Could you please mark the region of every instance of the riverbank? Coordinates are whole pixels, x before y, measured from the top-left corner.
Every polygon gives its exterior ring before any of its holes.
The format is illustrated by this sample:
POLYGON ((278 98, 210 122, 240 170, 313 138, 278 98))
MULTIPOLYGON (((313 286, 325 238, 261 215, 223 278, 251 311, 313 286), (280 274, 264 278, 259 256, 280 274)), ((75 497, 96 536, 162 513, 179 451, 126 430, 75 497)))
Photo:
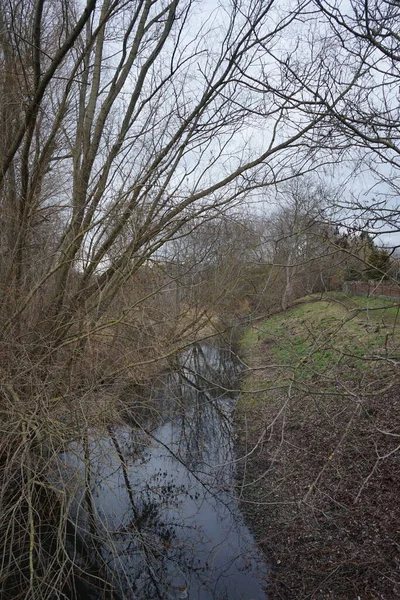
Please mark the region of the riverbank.
POLYGON ((288 599, 347 600, 351 598, 393 600, 400 596, 398 573, 400 540, 398 530, 399 451, 400 413, 398 373, 399 343, 398 309, 390 301, 346 296, 341 294, 320 299, 314 297, 290 310, 254 325, 244 336, 242 347, 249 370, 244 379, 237 410, 236 423, 240 455, 247 458, 240 462, 238 487, 244 513, 262 550, 276 565, 273 588, 277 598, 288 599))

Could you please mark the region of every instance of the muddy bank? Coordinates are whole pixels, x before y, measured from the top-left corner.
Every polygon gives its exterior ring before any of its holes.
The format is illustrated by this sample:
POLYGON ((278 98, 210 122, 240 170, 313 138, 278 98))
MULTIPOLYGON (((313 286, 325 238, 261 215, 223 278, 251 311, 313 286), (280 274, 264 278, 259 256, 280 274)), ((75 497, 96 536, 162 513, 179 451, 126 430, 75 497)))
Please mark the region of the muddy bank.
MULTIPOLYGON (((360 349, 344 364, 336 360, 335 347, 327 343, 332 330, 327 331, 323 341, 327 360, 316 354, 315 340, 321 333, 321 319, 326 319, 330 307, 314 305, 319 313, 315 321, 313 309, 300 308, 291 320, 290 313, 276 318, 255 331, 250 343, 245 344, 245 361, 256 370, 247 372, 236 415, 237 449, 241 456, 248 456, 240 465, 238 484, 242 510, 263 552, 272 560, 275 567, 272 588, 276 597, 284 600, 329 599, 394 600, 400 596, 399 570, 400 564, 400 547, 397 491, 400 485, 398 439, 400 420, 399 387, 393 369, 387 364, 360 369, 360 349), (307 339, 314 344, 311 356, 307 339), (311 366, 308 372, 304 365, 307 360, 311 366)), ((351 354, 350 334, 359 326, 354 338, 360 348, 361 331, 365 331, 365 323, 351 323, 352 330, 341 333, 340 347, 347 343, 347 352, 351 354)), ((375 355, 380 349, 375 326, 363 336, 375 355)))

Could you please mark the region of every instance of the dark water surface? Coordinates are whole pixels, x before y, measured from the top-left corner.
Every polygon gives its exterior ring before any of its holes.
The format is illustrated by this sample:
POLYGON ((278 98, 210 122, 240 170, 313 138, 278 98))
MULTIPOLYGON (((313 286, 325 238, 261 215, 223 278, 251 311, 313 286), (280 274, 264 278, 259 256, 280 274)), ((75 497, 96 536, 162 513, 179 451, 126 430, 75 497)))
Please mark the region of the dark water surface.
MULTIPOLYGON (((93 432, 86 444, 77 444, 63 455, 64 475, 71 489, 75 488, 71 512, 78 525, 79 536, 88 546, 91 565, 101 565, 98 577, 106 579, 114 586, 117 598, 144 600, 186 598, 193 600, 259 600, 267 598, 263 586, 268 570, 243 519, 234 496, 235 459, 232 435, 232 413, 235 402, 234 394, 225 391, 237 386, 238 371, 228 351, 202 344, 194 347, 181 357, 182 367, 180 373, 167 376, 156 393, 160 414, 159 423, 148 430, 128 427, 109 428, 108 435, 93 432)), ((91 587, 82 597, 103 599, 103 593, 91 587)), ((77 552, 77 562, 86 562, 77 552)))

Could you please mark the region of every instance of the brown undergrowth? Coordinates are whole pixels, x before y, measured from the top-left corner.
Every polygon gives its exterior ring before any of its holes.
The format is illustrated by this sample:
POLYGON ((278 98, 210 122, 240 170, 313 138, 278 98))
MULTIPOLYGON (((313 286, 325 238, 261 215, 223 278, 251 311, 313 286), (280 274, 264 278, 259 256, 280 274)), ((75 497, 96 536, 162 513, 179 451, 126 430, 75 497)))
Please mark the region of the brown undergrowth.
POLYGON ((377 310, 377 300, 344 298, 340 296, 316 303, 302 305, 259 324, 246 334, 243 344, 250 370, 245 380, 238 408, 237 423, 241 461, 239 491, 244 512, 266 557, 275 564, 272 588, 278 599, 394 600, 400 596, 400 529, 398 493, 400 486, 400 384, 398 380, 398 342, 397 309, 383 300, 383 310, 377 310))

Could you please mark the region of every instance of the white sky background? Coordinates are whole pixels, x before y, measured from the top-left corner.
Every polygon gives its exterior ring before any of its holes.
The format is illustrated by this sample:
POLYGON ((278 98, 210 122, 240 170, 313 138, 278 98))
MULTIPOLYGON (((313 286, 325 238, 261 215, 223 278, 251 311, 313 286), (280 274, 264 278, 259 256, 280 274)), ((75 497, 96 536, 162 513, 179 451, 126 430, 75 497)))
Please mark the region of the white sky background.
MULTIPOLYGON (((223 175, 228 174, 245 160, 249 160, 264 151, 270 142, 274 123, 274 117, 264 118, 260 116, 250 115, 244 123, 225 128, 225 133, 209 143, 207 150, 205 143, 201 149, 204 153, 200 161, 199 156, 200 152, 190 152, 177 170, 175 180, 179 180, 186 170, 190 170, 198 164, 198 168, 187 177, 186 184, 189 192, 202 186, 211 185, 223 175), (215 155, 220 151, 222 146, 223 152, 219 161, 212 167, 207 168, 199 183, 199 172, 209 165, 215 155)), ((196 3, 190 17, 188 26, 182 36, 180 46, 187 48, 182 52, 189 57, 195 47, 199 54, 195 60, 191 60, 186 73, 182 71, 179 76, 185 78, 184 87, 184 97, 179 97, 178 101, 187 106, 196 101, 203 91, 211 59, 216 60, 220 51, 220 44, 229 24, 228 2, 224 2, 225 8, 221 7, 221 3, 213 0, 204 0, 196 3)), ((268 113, 268 95, 241 90, 237 99, 245 103, 247 107, 268 113)), ((256 50, 251 58, 251 63, 246 72, 259 79, 262 66, 266 66, 265 51, 256 50)), ((277 141, 285 138, 291 126, 288 122, 277 131, 277 141)), ((128 82, 124 92, 127 101, 129 101, 131 90, 128 82)), ((293 132, 298 126, 302 117, 299 113, 297 123, 294 119, 291 128, 293 132)), ((272 12, 270 18, 272 31, 274 20, 278 20, 277 13, 272 12)), ((276 36, 274 42, 277 47, 285 42, 276 36)), ((272 62, 271 68, 267 67, 268 75, 272 77, 272 62)), ((238 31, 243 22, 239 20, 237 27, 238 31)), ((133 71, 131 81, 133 86, 135 74, 133 71)), ((163 109, 168 112, 168 100, 163 109)), ((140 152, 137 157, 140 161, 140 152)))
MULTIPOLYGON (((353 161, 349 155, 346 161, 334 167, 320 169, 315 176, 320 179, 329 187, 335 189, 339 188, 348 203, 353 198, 366 205, 374 204, 376 200, 385 200, 386 207, 397 209, 399 200, 395 190, 394 194, 385 179, 392 180, 395 169, 391 166, 378 161, 374 162, 375 173, 373 173, 368 162, 374 159, 372 153, 367 153, 361 162, 359 152, 353 161)), ((269 134, 269 127, 245 127, 237 134, 237 142, 240 146, 244 143, 249 148, 249 152, 258 151, 265 147, 269 134)), ((395 245, 400 245, 400 232, 389 233, 391 228, 396 229, 396 224, 373 222, 375 223, 367 223, 369 230, 377 235, 376 244, 395 245)), ((201 5, 201 18, 214 20, 216 27, 220 19, 219 2, 212 0, 202 0, 201 5)), ((276 41, 276 53, 287 51, 297 43, 294 35, 291 40, 286 31, 284 39, 276 41)), ((379 84, 388 78, 384 74, 391 68, 380 59, 374 74, 375 81, 379 84), (383 73, 378 70, 382 69, 383 73)), ((382 100, 381 94, 382 88, 377 86, 372 100, 378 107, 382 100)), ((396 87, 397 92, 390 99, 396 109, 399 101, 400 89, 396 87)), ((304 58, 309 59, 308 49, 304 46, 302 52, 304 58)), ((315 20, 311 25, 315 32, 321 26, 315 20)), ((289 6, 289 2, 280 2, 278 6, 289 6)), ((261 201, 261 210, 265 213, 265 202, 261 201)), ((342 7, 349 7, 349 2, 344 2, 342 7)), ((234 137, 231 145, 233 149, 236 141, 234 137)), ((274 195, 267 191, 264 195, 269 196, 274 195)), ((293 32, 296 33, 297 25, 293 26, 293 32)), ((307 27, 302 35, 307 36, 307 27)), ((331 52, 338 51, 334 47, 331 52)), ((323 36, 322 26, 320 32, 323 36)))
MULTIPOLYGON (((217 140, 212 140, 207 147, 203 147, 204 154, 200 157, 200 151, 191 151, 177 170, 171 188, 188 171, 194 170, 180 186, 180 193, 189 193, 201 186, 209 185, 231 171, 242 162, 262 152, 269 145, 275 117, 265 117, 261 115, 253 116, 236 128, 234 124, 217 140), (220 159, 212 166, 206 169, 213 157, 221 149, 221 144, 226 144, 220 159), (203 169, 203 174, 199 184, 198 175, 203 169)), ((187 78, 185 82, 185 98, 178 98, 189 105, 201 91, 210 54, 216 56, 219 50, 219 42, 227 28, 229 20, 229 3, 216 0, 198 0, 194 4, 189 23, 181 40, 181 47, 188 43, 187 54, 191 52, 197 43, 199 50, 203 49, 208 51, 208 56, 200 53, 187 72, 180 75, 187 78), (211 32, 202 37, 207 28, 211 28, 211 32)), ((316 170, 315 176, 320 178, 329 187, 340 188, 344 196, 350 200, 353 196, 370 201, 381 194, 387 194, 390 190, 386 183, 378 182, 368 169, 367 163, 361 164, 357 175, 353 173, 354 164, 348 151, 345 163, 337 166, 329 165, 316 170)), ((301 32, 303 42, 298 51, 298 56, 303 60, 310 61, 313 52, 307 42, 311 31, 318 32, 320 26, 317 18, 311 24, 296 22, 280 35, 275 36, 271 50, 279 56, 295 47, 297 34, 301 32)), ((279 72, 273 67, 272 58, 260 51, 253 56, 246 73, 256 78, 268 77, 278 85, 279 72)), ((277 133, 277 140, 283 140, 288 133, 295 130, 305 118, 301 110, 293 109, 289 120, 280 126, 277 133)), ((255 210, 260 210, 259 202, 263 204, 261 209, 265 212, 271 205, 274 189, 271 193, 267 190, 255 193, 248 197, 249 204, 253 202, 255 210)), ((248 103, 258 110, 268 112, 269 95, 255 92, 247 96, 248 103)), ((132 155, 126 162, 126 172, 134 168, 135 161, 146 160, 142 157, 139 142, 135 148, 137 159, 132 155)), ((278 11, 286 11, 290 4, 290 0, 276 2, 277 9, 271 12, 271 24, 278 19, 278 11)), ((395 244, 400 243, 400 233, 386 234, 381 237, 383 243, 395 244)), ((273 159, 274 168, 278 169, 285 159, 283 152, 279 159, 273 159)), ((129 82, 122 97, 122 102, 130 97, 129 82)), ((383 164, 383 174, 390 177, 390 169, 383 164)), ((336 48, 327 48, 326 52, 332 55, 336 52, 336 48)), ((397 202, 396 198, 390 198, 393 207, 397 202)), ((118 188, 118 176, 114 182, 118 188)), ((134 71, 130 82, 134 82, 134 71)), ((112 65, 115 58, 109 58, 112 65)), ((114 47, 110 42, 110 51, 114 47)), ((164 109, 168 112, 168 103, 164 109)), ((263 171, 269 170, 267 165, 263 171)), ((246 98, 243 91, 242 99, 246 98)), ((333 154, 332 161, 336 160, 333 154)))

